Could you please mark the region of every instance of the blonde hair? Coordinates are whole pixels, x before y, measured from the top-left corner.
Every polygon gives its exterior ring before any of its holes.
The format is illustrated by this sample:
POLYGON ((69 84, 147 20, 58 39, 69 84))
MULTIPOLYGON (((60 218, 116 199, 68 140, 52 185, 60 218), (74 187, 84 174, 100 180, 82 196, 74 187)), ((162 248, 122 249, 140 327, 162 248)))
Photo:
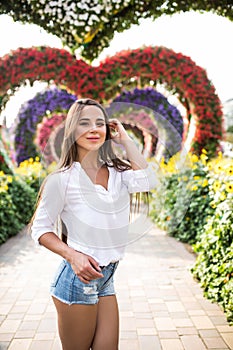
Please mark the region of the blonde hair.
MULTIPOLYGON (((105 119, 106 127, 106 137, 105 141, 111 140, 111 137, 109 123, 109 117, 105 109, 96 101, 92 99, 79 99, 72 104, 67 114, 67 117, 65 121, 65 128, 63 141, 61 150, 61 154, 59 162, 57 168, 53 173, 59 172, 71 167, 74 162, 78 161, 78 147, 76 141, 76 135, 78 122, 80 118, 83 109, 87 106, 95 106, 100 109, 103 113, 105 119)), ((99 160, 107 166, 112 167, 121 172, 132 168, 130 162, 120 159, 114 152, 111 142, 106 142, 99 148, 99 160)), ((139 210, 141 198, 140 193, 136 193, 134 201, 132 194, 130 197, 130 213, 135 212, 139 210)), ((30 222, 29 227, 31 228, 39 203, 41 199, 44 186, 45 186, 46 178, 41 185, 37 198, 35 211, 30 222)), ((66 243, 67 233, 63 232, 63 229, 61 229, 61 233, 62 241, 66 243)), ((57 224, 57 228, 64 228, 63 224, 60 219, 57 224)), ((146 198, 148 198, 148 193, 146 193, 146 198)))
MULTIPOLYGON (((68 112, 65 124, 65 130, 60 159, 58 166, 59 169, 66 167, 70 167, 74 161, 78 161, 78 148, 76 142, 76 132, 79 118, 83 109, 87 106, 95 106, 100 109, 103 113, 105 119, 106 127, 106 137, 105 141, 111 140, 110 130, 109 125, 109 117, 105 109, 97 101, 90 99, 81 99, 74 102, 70 108, 68 112)), ((99 155, 100 161, 104 163, 105 165, 114 167, 116 170, 121 171, 131 169, 130 163, 120 159, 114 152, 112 147, 111 142, 105 142, 99 150, 99 155)))

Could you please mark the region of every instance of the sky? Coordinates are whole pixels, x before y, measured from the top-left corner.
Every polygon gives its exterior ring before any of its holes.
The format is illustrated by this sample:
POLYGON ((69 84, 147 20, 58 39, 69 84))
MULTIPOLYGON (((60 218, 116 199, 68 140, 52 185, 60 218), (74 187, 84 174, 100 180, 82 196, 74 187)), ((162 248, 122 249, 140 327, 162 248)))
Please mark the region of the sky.
MULTIPOLYGON (((233 52, 232 48, 233 28, 233 22, 225 18, 209 13, 188 12, 169 16, 162 16, 154 21, 150 19, 142 20, 139 26, 134 25, 129 29, 121 33, 116 33, 108 48, 104 49, 97 60, 93 61, 93 65, 96 65, 107 56, 111 56, 122 50, 135 49, 144 46, 163 46, 190 57, 195 63, 205 69, 209 78, 212 82, 220 99, 223 103, 232 98, 233 98, 233 52)), ((18 22, 14 22, 11 17, 4 15, 0 15, 0 35, 1 39, 0 48, 0 57, 20 47, 27 47, 45 45, 53 47, 62 48, 61 40, 57 37, 47 33, 38 26, 31 24, 22 24, 18 22)), ((22 103, 34 97, 37 92, 42 90, 46 85, 45 83, 36 83, 34 87, 20 88, 16 95, 10 99, 1 117, 6 116, 8 127, 16 117, 22 103)))

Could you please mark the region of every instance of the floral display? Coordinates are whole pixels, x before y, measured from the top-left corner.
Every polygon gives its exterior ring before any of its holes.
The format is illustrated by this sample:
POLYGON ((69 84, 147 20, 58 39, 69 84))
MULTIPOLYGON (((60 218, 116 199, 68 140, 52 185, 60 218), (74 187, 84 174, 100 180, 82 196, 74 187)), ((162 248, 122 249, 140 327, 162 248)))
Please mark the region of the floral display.
POLYGON ((108 101, 112 99, 124 89, 135 87, 139 79, 141 87, 150 86, 150 81, 154 82, 156 88, 156 82, 165 84, 167 90, 174 93, 187 110, 188 119, 194 130, 189 150, 199 154, 204 147, 208 152, 214 154, 222 136, 222 107, 213 85, 208 78, 205 70, 197 65, 188 57, 163 47, 147 47, 121 52, 102 61, 97 67, 93 67, 80 60, 76 60, 68 51, 45 47, 33 48, 21 48, 3 57, 0 61, 1 104, 3 109, 11 94, 28 79, 32 83, 37 80, 52 82, 58 86, 64 86, 76 96, 90 97, 102 101, 108 101))
POLYGON ((233 159, 223 156, 220 151, 217 157, 209 159, 207 151, 203 149, 202 153, 199 158, 196 154, 188 154, 185 159, 180 152, 164 163, 162 159, 160 166, 161 173, 160 184, 153 193, 153 198, 151 202, 151 207, 150 216, 157 226, 163 228, 170 235, 183 242, 187 242, 196 255, 196 260, 191 270, 195 278, 199 281, 205 296, 220 305, 226 314, 228 322, 233 325, 233 267, 232 263, 233 255, 233 232, 232 228, 233 222, 233 159))
POLYGON ((154 155, 156 150, 158 135, 158 131, 156 126, 153 120, 149 114, 145 111, 143 110, 139 110, 137 111, 129 111, 125 113, 118 116, 119 120, 127 127, 133 131, 135 127, 141 131, 143 139, 142 142, 143 142, 143 146, 144 152, 147 157, 150 157, 154 155))
POLYGON ((58 155, 60 153, 61 145, 64 133, 64 130, 61 134, 61 139, 57 140, 61 131, 60 128, 64 129, 64 121, 67 115, 63 114, 59 114, 55 113, 57 114, 52 114, 48 117, 43 118, 41 123, 38 124, 37 129, 35 142, 40 148, 43 159, 49 164, 54 161, 58 162, 58 155), (56 145, 57 141, 60 144, 56 145), (57 153, 58 150, 58 154, 57 153))
POLYGON ((50 1, 40 0, 16 0, 18 1, 1 2, 0 7, 0 14, 4 13, 9 14, 17 21, 36 24, 43 28, 48 32, 58 36, 62 41, 64 45, 69 47, 73 52, 77 47, 82 55, 90 61, 97 57, 103 49, 108 46, 115 32, 121 32, 130 28, 132 24, 138 24, 141 18, 151 18, 155 19, 165 14, 171 15, 171 14, 194 10, 209 11, 225 16, 231 20, 233 19, 230 1, 224 1, 220 0, 210 1, 195 0, 188 2, 169 0, 166 1, 152 0, 143 1, 139 0, 123 0, 111 1, 85 0, 79 1, 57 0, 50 1))
POLYGON ((147 119, 148 127, 144 120, 144 128, 149 129, 147 128, 151 125, 154 130, 154 123, 160 131, 158 135, 157 130, 154 135, 159 138, 165 149, 164 153, 167 154, 168 158, 179 151, 181 147, 183 132, 183 119, 177 108, 169 103, 166 97, 151 87, 144 89, 136 88, 130 91, 123 91, 120 95, 116 97, 110 105, 109 109, 121 114, 124 113, 128 114, 127 110, 135 110, 145 107, 145 112, 151 116, 147 119), (153 123, 150 123, 152 119, 153 123))
POLYGON ((65 90, 59 90, 58 88, 54 87, 39 93, 32 99, 23 104, 18 114, 18 123, 16 127, 15 138, 16 159, 19 164, 26 159, 37 156, 38 154, 34 140, 37 124, 40 123, 45 116, 54 111, 61 112, 67 110, 70 106, 77 98, 75 95, 69 93, 65 90))

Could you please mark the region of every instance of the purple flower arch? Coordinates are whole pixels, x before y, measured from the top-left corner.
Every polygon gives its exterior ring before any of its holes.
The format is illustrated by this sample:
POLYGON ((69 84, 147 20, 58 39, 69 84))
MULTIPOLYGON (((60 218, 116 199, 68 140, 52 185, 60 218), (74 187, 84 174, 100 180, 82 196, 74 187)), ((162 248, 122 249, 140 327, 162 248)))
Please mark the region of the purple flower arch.
POLYGON ((124 113, 129 113, 130 109, 139 109, 145 107, 145 109, 148 113, 148 119, 151 117, 158 129, 163 131, 165 134, 164 141, 163 139, 165 149, 164 156, 169 158, 171 156, 176 153, 181 149, 184 129, 183 119, 178 109, 173 105, 169 103, 166 97, 151 87, 143 89, 136 88, 130 91, 125 91, 115 98, 110 105, 109 109, 111 110, 111 114, 115 112, 119 114, 124 113))
POLYGON ((55 88, 49 88, 42 92, 36 94, 36 96, 25 103, 21 108, 18 114, 18 123, 16 127, 15 139, 16 159, 17 163, 19 163, 26 159, 39 155, 35 144, 34 139, 37 127, 37 124, 41 122, 44 116, 49 114, 55 111, 60 112, 67 111, 71 105, 77 98, 77 96, 69 93, 65 90, 54 87, 55 88))

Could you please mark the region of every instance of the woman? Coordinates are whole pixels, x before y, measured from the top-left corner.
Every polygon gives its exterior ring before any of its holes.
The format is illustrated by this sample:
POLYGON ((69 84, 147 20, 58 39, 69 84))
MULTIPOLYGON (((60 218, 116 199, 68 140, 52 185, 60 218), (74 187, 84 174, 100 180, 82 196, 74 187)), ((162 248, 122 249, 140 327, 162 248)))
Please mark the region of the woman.
POLYGON ((48 176, 42 186, 36 211, 32 220, 31 233, 34 240, 40 244, 63 258, 51 286, 51 293, 58 315, 58 327, 63 350, 118 350, 119 324, 118 307, 113 282, 113 276, 119 261, 123 256, 127 238, 130 209, 130 193, 146 192, 155 186, 155 174, 128 135, 123 126, 117 119, 109 119, 105 109, 96 101, 89 99, 78 100, 71 106, 66 119, 65 130, 59 169, 48 176), (55 229, 58 217, 65 226, 67 231, 67 241, 59 239, 55 229), (124 147, 128 162, 117 157, 113 150, 112 141, 124 147))

